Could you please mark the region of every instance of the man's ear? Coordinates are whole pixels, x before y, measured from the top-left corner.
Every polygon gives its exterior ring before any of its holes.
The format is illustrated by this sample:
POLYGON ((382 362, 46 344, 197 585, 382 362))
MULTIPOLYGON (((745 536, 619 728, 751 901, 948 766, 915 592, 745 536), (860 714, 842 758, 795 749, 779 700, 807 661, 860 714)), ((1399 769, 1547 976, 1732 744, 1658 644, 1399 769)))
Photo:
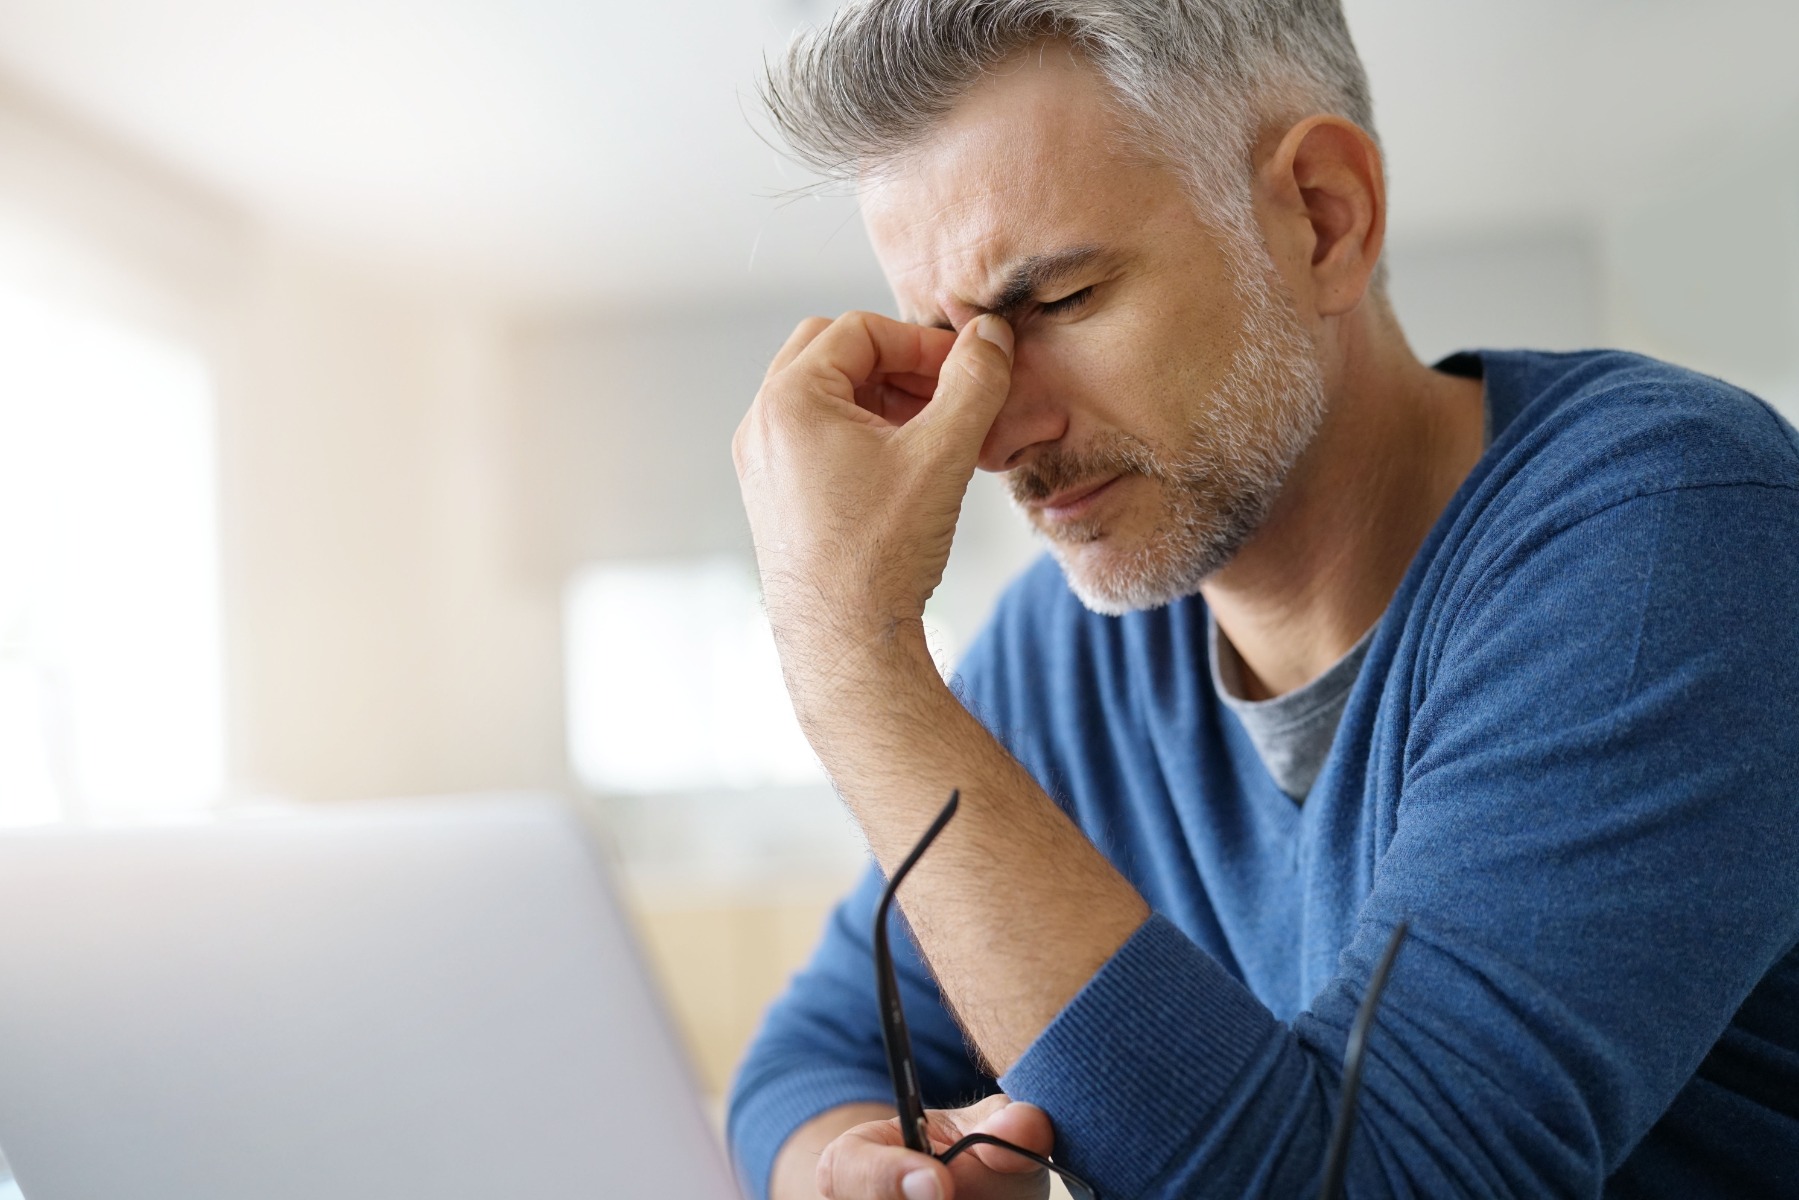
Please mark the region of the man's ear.
POLYGON ((1256 202, 1271 247, 1285 272, 1306 276, 1312 305, 1319 316, 1338 316, 1351 310, 1361 301, 1374 274, 1384 240, 1386 209, 1384 174, 1379 148, 1368 133, 1344 118, 1328 114, 1309 117, 1288 129, 1256 170, 1256 202))

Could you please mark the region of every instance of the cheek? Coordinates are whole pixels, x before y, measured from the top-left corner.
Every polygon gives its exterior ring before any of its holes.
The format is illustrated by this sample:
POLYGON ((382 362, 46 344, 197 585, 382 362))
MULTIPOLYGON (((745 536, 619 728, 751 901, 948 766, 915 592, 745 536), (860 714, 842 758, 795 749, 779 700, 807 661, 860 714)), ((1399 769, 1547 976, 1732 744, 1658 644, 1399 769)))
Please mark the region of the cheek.
POLYGON ((1126 326, 1117 321, 1096 321, 1048 330, 1038 336, 1021 338, 1015 359, 1013 394, 1052 401, 1068 412, 1071 436, 1078 442, 1099 431, 1121 431, 1151 442, 1159 441, 1171 422, 1178 422, 1192 392, 1196 365, 1177 343, 1150 325, 1126 326))
POLYGON ((1116 358, 1096 339, 1090 341, 1068 336, 1073 331, 1067 328, 1044 331, 1029 331, 1019 339, 1015 353, 1012 380, 1012 397, 1029 405, 1052 406, 1068 415, 1072 432, 1096 422, 1106 425, 1108 412, 1128 371, 1121 372, 1116 358))

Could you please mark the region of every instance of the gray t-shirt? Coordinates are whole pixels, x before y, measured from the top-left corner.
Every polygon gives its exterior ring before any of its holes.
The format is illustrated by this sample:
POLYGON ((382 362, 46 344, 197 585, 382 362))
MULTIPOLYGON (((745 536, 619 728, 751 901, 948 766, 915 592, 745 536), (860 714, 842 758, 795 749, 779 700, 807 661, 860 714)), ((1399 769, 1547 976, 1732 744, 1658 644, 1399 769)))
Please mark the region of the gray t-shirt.
POLYGON ((1265 701, 1244 700, 1241 658, 1212 618, 1208 617, 1212 683, 1221 702, 1235 714, 1250 738, 1269 773, 1280 790, 1297 801, 1305 798, 1320 772, 1373 635, 1372 626, 1348 652, 1322 674, 1297 690, 1265 701))

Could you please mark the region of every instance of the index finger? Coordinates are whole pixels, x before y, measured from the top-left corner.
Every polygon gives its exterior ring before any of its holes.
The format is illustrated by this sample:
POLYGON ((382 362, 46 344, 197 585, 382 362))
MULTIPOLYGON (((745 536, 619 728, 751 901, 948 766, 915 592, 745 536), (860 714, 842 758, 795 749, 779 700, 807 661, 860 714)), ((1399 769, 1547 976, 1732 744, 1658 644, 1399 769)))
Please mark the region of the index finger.
POLYGON ((789 365, 809 343, 832 323, 827 317, 808 317, 800 323, 779 350, 765 373, 765 381, 789 365))
POLYGON ((790 365, 792 369, 803 370, 842 384, 850 391, 878 375, 936 376, 957 338, 953 331, 907 323, 870 312, 847 312, 816 335, 798 353, 790 365))
POLYGON ((930 1156, 905 1148, 896 1118, 855 1126, 832 1141, 820 1157, 814 1184, 827 1200, 905 1200, 904 1179, 921 1171, 936 1176, 939 1196, 952 1196, 953 1179, 948 1168, 930 1156))

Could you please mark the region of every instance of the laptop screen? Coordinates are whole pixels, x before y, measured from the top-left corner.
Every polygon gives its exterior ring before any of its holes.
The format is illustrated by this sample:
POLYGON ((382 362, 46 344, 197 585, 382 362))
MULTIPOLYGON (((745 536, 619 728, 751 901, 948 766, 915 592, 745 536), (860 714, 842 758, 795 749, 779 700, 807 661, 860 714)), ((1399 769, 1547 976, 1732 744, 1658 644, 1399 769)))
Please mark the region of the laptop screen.
POLYGON ((0 836, 0 959, 8 974, 0 1003, 0 1133, 28 1200, 85 1200, 97 1196, 178 1196, 186 1200, 365 1200, 666 1195, 721 1200, 736 1194, 719 1144, 584 827, 567 806, 547 798, 315 806, 259 818, 141 829, 24 831, 0 836))

